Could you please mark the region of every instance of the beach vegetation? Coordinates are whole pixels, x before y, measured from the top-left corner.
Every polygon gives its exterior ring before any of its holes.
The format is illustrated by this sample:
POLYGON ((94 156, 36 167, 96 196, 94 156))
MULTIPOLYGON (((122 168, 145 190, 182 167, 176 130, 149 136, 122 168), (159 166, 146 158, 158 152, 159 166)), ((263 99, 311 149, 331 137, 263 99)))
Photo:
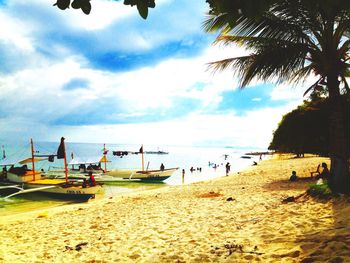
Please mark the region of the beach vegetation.
POLYGON ((317 197, 323 199, 327 199, 331 197, 332 196, 332 192, 328 184, 326 183, 322 183, 324 184, 314 184, 310 185, 309 190, 308 188, 307 192, 310 196, 317 197))
MULTIPOLYGON (((292 111, 284 115, 276 130, 274 131, 272 140, 269 146, 269 150, 273 150, 282 153, 293 153, 300 157, 307 153, 328 157, 330 154, 330 150, 329 129, 323 127, 323 123, 322 120, 328 120, 330 117, 330 105, 329 100, 323 97, 318 97, 314 96, 309 100, 305 100, 304 103, 292 111)), ((350 102, 343 96, 343 101, 345 121, 345 133, 347 140, 348 146, 350 149, 350 140, 349 136, 350 132, 350 102)))
POLYGON ((237 45, 246 48, 248 54, 237 57, 231 57, 209 63, 209 68, 215 72, 229 69, 240 79, 239 88, 247 87, 252 81, 271 81, 277 84, 286 82, 296 84, 301 83, 311 76, 316 77, 316 81, 305 91, 304 96, 316 89, 324 89, 328 98, 329 108, 329 119, 321 119, 322 125, 321 129, 327 129, 329 133, 329 154, 331 161, 331 169, 332 179, 330 185, 333 191, 340 192, 350 192, 350 181, 348 159, 349 153, 345 127, 343 108, 343 94, 350 95, 350 90, 346 80, 349 75, 350 29, 350 2, 339 0, 329 1, 307 0, 295 0, 233 1, 225 0, 221 1, 207 0, 210 5, 210 10, 207 19, 204 23, 204 29, 208 32, 215 32, 220 33, 214 43, 226 45, 237 45))

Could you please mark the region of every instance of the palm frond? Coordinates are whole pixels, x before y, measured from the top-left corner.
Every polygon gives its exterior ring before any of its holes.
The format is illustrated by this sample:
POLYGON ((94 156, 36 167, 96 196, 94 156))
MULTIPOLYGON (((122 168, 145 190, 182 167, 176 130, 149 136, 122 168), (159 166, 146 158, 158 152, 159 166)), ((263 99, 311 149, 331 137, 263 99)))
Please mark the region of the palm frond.
POLYGON ((215 15, 207 15, 207 19, 202 23, 202 27, 206 33, 211 33, 219 31, 224 32, 229 32, 231 28, 228 21, 228 14, 222 13, 223 14, 215 15))
POLYGON ((322 79, 321 77, 320 79, 319 79, 313 84, 304 92, 303 97, 305 97, 309 92, 313 90, 318 86, 322 79))
MULTIPOLYGON (((229 17, 222 14, 210 18, 206 25, 209 31, 214 31, 219 27, 221 31, 214 43, 226 45, 234 44, 243 46, 252 53, 248 56, 230 58, 210 63, 208 67, 217 72, 231 67, 240 80, 240 84, 242 88, 249 84, 253 79, 267 81, 277 78, 277 82, 294 81, 304 79, 311 73, 318 75, 322 81, 329 75, 335 74, 341 77, 348 74, 347 70, 350 66, 347 62, 350 50, 350 14, 337 7, 331 10, 322 9, 325 5, 315 0, 313 2, 318 11, 314 11, 314 6, 306 1, 286 1, 282 0, 276 2, 260 17, 241 16, 234 24, 229 24, 229 17)), ((314 88, 320 83, 315 83, 310 88, 314 88)))

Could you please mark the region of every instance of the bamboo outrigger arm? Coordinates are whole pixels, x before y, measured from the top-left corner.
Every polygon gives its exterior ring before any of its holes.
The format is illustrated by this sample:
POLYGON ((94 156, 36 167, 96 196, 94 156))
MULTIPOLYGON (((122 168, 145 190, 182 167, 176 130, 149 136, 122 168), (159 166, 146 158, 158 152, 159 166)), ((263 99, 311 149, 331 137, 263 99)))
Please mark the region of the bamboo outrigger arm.
POLYGON ((11 197, 21 194, 33 192, 40 191, 46 189, 54 188, 58 186, 47 186, 35 188, 29 189, 25 189, 18 185, 13 185, 11 186, 4 186, 0 187, 0 189, 8 189, 12 188, 17 189, 20 191, 11 194, 7 196, 4 197, 4 199, 9 199, 11 197))

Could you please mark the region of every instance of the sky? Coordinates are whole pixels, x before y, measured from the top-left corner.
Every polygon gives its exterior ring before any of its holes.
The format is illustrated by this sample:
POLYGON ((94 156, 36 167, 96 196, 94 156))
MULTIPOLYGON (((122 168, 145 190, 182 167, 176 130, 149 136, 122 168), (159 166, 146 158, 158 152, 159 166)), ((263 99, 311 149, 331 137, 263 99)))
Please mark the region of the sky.
POLYGON ((156 0, 156 8, 150 9, 147 20, 141 19, 135 7, 123 6, 122 1, 104 0, 91 0, 92 10, 89 16, 79 10, 71 9, 63 11, 54 6, 55 0, 1 0, 0 8, 0 141, 16 140, 59 141, 62 135, 70 142, 112 143, 135 144, 245 147, 266 149, 272 139, 272 135, 283 115, 302 103, 305 86, 279 85, 254 81, 243 90, 238 88, 239 81, 230 70, 214 74, 208 68, 207 63, 221 59, 245 54, 249 51, 234 46, 226 47, 212 45, 216 35, 205 33, 202 27, 208 7, 204 0, 156 0))

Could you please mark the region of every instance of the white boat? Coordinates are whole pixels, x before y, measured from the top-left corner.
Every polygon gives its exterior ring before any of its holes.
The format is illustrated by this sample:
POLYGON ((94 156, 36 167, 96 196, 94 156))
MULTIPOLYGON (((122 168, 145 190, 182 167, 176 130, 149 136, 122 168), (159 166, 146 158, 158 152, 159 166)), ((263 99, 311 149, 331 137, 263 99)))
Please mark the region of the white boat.
POLYGON ((145 182, 145 181, 152 182, 159 181, 163 181, 169 178, 178 168, 167 168, 169 169, 157 170, 151 170, 137 171, 133 172, 129 178, 130 179, 138 179, 145 182))
MULTIPOLYGON (((85 188, 81 182, 73 182, 68 180, 67 173, 68 169, 67 168, 65 153, 64 138, 62 138, 60 147, 63 148, 63 155, 65 166, 65 179, 61 180, 55 179, 49 179, 42 175, 41 171, 35 171, 35 162, 43 160, 44 158, 35 157, 34 150, 33 141, 31 140, 32 157, 18 162, 20 164, 25 164, 21 167, 14 167, 14 162, 1 161, 0 165, 4 167, 1 178, 3 182, 7 184, 10 189, 15 185, 19 191, 11 196, 24 193, 33 192, 41 192, 55 195, 62 198, 83 199, 89 199, 95 197, 96 194, 103 191, 102 186, 98 184, 91 186, 85 188), (32 169, 27 169, 26 163, 32 162, 32 169), (7 171, 6 167, 10 165, 12 167, 7 171)), ((2 189, 6 189, 5 185, 2 189)), ((56 156, 59 158, 62 156, 56 156)))
POLYGON ((178 168, 170 168, 166 169, 152 170, 144 169, 144 156, 143 145, 142 145, 138 153, 140 153, 142 157, 142 170, 116 170, 108 171, 106 174, 113 176, 131 180, 132 179, 136 179, 141 181, 142 182, 160 182, 165 180, 169 178, 178 168))
MULTIPOLYGON (((72 180, 82 180, 87 178, 87 173, 91 171, 94 175, 97 182, 102 182, 106 183, 111 182, 126 182, 130 181, 137 182, 160 182, 165 180, 169 178, 178 168, 173 168, 154 170, 149 170, 123 169, 119 169, 107 170, 107 163, 110 162, 107 157, 107 151, 104 145, 102 158, 79 158, 75 157, 67 164, 72 167, 69 171, 68 178, 72 180), (102 163, 104 163, 104 169, 100 168, 102 163), (78 166, 81 169, 77 169, 78 166)), ((49 171, 47 174, 48 177, 53 178, 64 178, 63 170, 57 171, 49 171)), ((139 152, 142 156, 142 167, 144 167, 143 145, 139 152)))
MULTIPOLYGON (((132 174, 132 170, 127 172, 127 177, 119 176, 115 176, 125 174, 124 172, 120 172, 118 169, 116 173, 113 169, 113 171, 109 171, 106 173, 93 173, 96 182, 104 183, 115 182, 127 182, 131 181, 136 182, 141 180, 137 179, 129 179, 131 174, 132 174), (109 172, 112 172, 113 175, 109 175, 109 172)), ((72 181, 81 181, 86 180, 89 178, 88 174, 80 173, 74 173, 72 174, 68 174, 68 179, 72 181)), ((54 179, 64 179, 65 175, 61 173, 49 173, 51 174, 47 174, 49 178, 54 179)))

